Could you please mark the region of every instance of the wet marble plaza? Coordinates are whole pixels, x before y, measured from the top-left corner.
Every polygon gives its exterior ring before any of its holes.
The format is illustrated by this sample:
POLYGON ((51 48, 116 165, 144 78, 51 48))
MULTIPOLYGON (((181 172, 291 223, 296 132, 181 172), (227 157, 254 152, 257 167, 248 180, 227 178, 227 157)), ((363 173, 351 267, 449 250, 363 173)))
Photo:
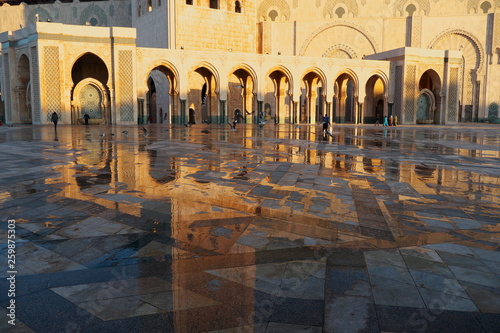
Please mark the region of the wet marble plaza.
POLYGON ((232 131, 229 126, 198 124, 191 127, 147 125, 145 131, 136 126, 59 126, 56 134, 52 126, 0 127, 1 295, 0 332, 468 332, 500 332, 500 129, 499 125, 475 124, 448 126, 407 126, 389 127, 333 125, 330 135, 323 136, 319 126, 273 125, 241 125, 232 131), (15 219, 15 297, 8 296, 12 267, 8 268, 8 233, 8 220, 15 219), (9 324, 7 304, 15 298, 15 327, 9 324))

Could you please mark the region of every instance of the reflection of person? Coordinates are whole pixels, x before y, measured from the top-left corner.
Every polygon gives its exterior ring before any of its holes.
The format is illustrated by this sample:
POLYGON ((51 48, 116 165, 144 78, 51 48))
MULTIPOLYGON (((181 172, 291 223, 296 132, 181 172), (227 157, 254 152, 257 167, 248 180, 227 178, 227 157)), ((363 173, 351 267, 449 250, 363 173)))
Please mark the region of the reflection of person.
POLYGON ((325 114, 323 118, 323 132, 325 132, 325 134, 328 130, 329 122, 329 118, 327 114, 325 114))
POLYGON ((55 112, 54 111, 51 117, 51 120, 54 124, 54 129, 57 130, 57 125, 59 118, 58 114, 55 112))
POLYGON ((89 125, 89 121, 90 117, 87 113, 84 115, 85 126, 86 125, 88 126, 89 125))

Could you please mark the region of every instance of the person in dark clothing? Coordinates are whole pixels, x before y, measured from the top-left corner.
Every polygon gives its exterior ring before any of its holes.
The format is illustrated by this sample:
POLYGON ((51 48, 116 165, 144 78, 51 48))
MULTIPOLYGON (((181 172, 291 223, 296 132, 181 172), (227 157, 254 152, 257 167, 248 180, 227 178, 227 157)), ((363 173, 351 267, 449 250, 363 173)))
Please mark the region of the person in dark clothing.
POLYGON ((329 118, 327 114, 325 114, 323 118, 323 131, 324 133, 328 132, 329 122, 329 118))
POLYGON ((57 130, 57 125, 59 118, 58 114, 55 112, 53 112, 51 118, 51 120, 54 124, 54 129, 57 130))
POLYGON ((86 113, 84 116, 85 125, 88 126, 89 124, 89 122, 90 116, 86 113))

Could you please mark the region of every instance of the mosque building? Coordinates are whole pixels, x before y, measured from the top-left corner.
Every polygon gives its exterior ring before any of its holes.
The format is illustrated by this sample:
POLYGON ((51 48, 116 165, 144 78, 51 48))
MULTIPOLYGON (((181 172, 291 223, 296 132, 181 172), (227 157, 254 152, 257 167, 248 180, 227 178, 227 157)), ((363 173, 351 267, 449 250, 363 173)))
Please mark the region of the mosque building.
POLYGON ((58 112, 62 124, 81 124, 86 113, 92 124, 193 123, 227 123, 239 112, 246 123, 266 122, 304 124, 315 124, 326 114, 336 123, 373 123, 384 116, 398 117, 399 124, 452 124, 460 122, 497 122, 500 99, 500 0, 172 0, 112 0, 98 1, 47 0, 43 1, 0 1, 1 60, 0 65, 0 119, 7 124, 47 124, 53 112, 58 112))

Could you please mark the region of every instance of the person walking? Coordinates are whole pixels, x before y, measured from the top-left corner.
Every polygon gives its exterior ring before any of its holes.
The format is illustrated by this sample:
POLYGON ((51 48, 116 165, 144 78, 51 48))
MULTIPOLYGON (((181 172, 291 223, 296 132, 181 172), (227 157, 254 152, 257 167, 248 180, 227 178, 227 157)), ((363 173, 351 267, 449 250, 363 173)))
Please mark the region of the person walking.
POLYGON ((53 112, 51 118, 51 120, 54 124, 54 128, 56 132, 57 130, 57 125, 59 118, 58 114, 55 112, 53 112))
POLYGON ((327 114, 325 113, 324 117, 323 118, 323 132, 325 135, 328 131, 329 123, 329 118, 327 114))
POLYGON ((383 124, 384 128, 385 126, 389 126, 388 121, 388 117, 386 116, 384 116, 383 124))
POLYGON ((88 126, 89 124, 89 122, 90 116, 86 113, 84 116, 85 125, 88 126))

